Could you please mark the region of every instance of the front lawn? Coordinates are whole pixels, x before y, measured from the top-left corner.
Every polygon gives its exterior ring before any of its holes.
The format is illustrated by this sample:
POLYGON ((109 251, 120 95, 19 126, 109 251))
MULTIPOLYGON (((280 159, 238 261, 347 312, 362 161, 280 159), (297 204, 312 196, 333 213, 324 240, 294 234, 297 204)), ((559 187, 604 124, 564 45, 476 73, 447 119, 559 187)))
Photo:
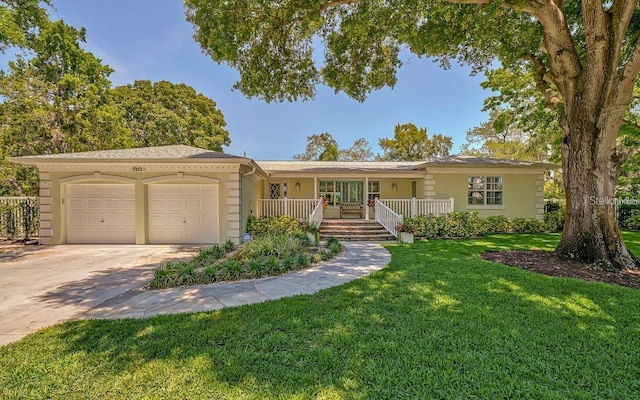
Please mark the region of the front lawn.
MULTIPOLYGON (((48 328, 0 350, 0 398, 106 399, 119 398, 213 398, 252 399, 275 398, 317 399, 504 398, 556 399, 637 398, 640 388, 640 291, 612 285, 545 276, 482 260, 477 254, 489 249, 552 249, 558 241, 558 235, 500 235, 468 240, 433 240, 412 245, 388 245, 393 255, 390 266, 370 276, 315 294, 206 313, 156 317, 144 320, 100 321, 77 321, 48 328)), ((625 233, 626 242, 635 253, 640 255, 640 233, 625 233)))

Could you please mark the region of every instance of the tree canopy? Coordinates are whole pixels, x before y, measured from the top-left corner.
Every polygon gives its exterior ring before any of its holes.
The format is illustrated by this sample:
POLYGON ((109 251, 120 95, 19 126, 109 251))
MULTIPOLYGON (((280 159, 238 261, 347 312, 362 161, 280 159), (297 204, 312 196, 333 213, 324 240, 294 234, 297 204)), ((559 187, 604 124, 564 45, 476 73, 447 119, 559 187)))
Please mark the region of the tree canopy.
POLYGON ((365 161, 370 160, 373 156, 370 145, 365 138, 358 138, 350 148, 340 149, 337 142, 330 133, 326 132, 319 134, 315 134, 307 136, 307 143, 304 153, 293 155, 294 160, 309 161, 365 161))
POLYGON ((152 82, 145 80, 139 80, 132 84, 116 87, 111 94, 114 105, 124 110, 124 119, 126 127, 130 130, 135 147, 155 146, 177 144, 184 144, 222 152, 222 147, 230 144, 229 134, 225 129, 226 123, 223 115, 218 109, 215 101, 197 92, 191 87, 184 84, 176 84, 166 81, 152 82))
POLYGON ((377 156, 377 160, 388 161, 421 161, 429 159, 431 157, 440 157, 448 155, 451 149, 453 143, 451 137, 438 134, 434 135, 429 139, 426 128, 418 128, 415 124, 409 123, 404 124, 399 124, 395 126, 393 138, 385 138, 379 139, 379 145, 384 153, 377 156))

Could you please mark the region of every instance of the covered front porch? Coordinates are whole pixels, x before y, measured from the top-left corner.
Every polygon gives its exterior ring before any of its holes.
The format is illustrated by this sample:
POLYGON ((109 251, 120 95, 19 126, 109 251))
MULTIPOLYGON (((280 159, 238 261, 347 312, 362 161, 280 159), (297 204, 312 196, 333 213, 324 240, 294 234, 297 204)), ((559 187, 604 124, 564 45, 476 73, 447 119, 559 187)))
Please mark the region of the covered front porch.
POLYGON ((434 187, 435 183, 434 177, 421 169, 422 162, 331 162, 303 161, 273 162, 261 162, 270 176, 262 182, 261 190, 255 192, 248 211, 253 217, 275 217, 286 215, 301 220, 309 220, 311 224, 319 226, 323 220, 348 219, 375 220, 397 237, 396 227, 402 224, 403 218, 423 214, 439 214, 453 212, 453 199, 436 199, 434 187))
POLYGON ((257 199, 252 201, 252 214, 257 217, 278 217, 284 215, 301 220, 308 220, 312 226, 319 227, 325 219, 348 219, 375 220, 394 236, 398 236, 397 227, 403 223, 405 217, 414 217, 418 215, 436 215, 450 213, 454 210, 454 199, 392 199, 386 200, 375 198, 369 200, 366 204, 353 202, 346 203, 342 202, 332 205, 328 204, 326 196, 315 199, 257 199), (348 205, 349 212, 345 212, 345 205, 348 205), (337 207, 338 213, 334 212, 337 207))

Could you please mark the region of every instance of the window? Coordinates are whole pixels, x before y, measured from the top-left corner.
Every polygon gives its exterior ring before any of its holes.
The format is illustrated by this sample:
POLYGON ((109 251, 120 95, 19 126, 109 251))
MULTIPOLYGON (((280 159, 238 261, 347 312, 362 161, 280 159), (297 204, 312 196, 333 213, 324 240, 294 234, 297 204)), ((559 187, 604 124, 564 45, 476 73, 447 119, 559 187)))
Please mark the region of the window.
POLYGON ((468 205, 503 205, 503 182, 502 177, 496 176, 468 176, 468 205))
POLYGON ((280 183, 270 183, 270 198, 273 199, 280 199, 281 189, 280 183))
POLYGON ((374 199, 375 198, 380 198, 380 181, 369 181, 368 184, 368 201, 370 201, 374 199))
POLYGON ((363 182, 357 181, 345 181, 319 180, 319 196, 326 198, 330 205, 338 205, 342 202, 349 202, 362 203, 363 195, 363 182))
POLYGON ((335 181, 324 181, 320 180, 319 183, 319 196, 327 199, 330 205, 335 205, 335 181))

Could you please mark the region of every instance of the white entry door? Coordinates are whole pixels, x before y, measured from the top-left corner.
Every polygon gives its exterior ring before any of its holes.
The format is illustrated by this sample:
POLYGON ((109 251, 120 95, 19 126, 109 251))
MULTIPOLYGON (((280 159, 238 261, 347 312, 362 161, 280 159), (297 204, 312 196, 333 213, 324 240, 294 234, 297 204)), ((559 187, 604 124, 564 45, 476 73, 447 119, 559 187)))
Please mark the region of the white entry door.
POLYGON ((68 184, 66 188, 67 234, 67 243, 135 243, 135 187, 131 184, 68 184))
POLYGON ((218 195, 218 185, 166 184, 154 184, 148 186, 149 242, 158 244, 163 243, 172 244, 191 243, 195 244, 202 243, 217 243, 219 238, 218 195))

